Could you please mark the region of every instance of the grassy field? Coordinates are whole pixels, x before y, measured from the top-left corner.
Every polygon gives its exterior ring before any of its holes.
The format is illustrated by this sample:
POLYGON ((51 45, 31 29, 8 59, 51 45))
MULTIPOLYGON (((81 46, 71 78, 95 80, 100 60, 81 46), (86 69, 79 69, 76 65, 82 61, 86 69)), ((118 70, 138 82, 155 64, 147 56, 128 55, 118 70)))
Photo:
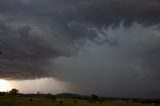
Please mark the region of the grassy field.
POLYGON ((122 101, 118 101, 106 102, 108 101, 101 103, 98 102, 94 103, 89 102, 86 100, 76 100, 76 104, 75 101, 75 99, 59 99, 61 98, 56 99, 56 101, 51 100, 53 99, 41 98, 36 98, 22 97, 6 96, 0 96, 0 106, 157 106, 154 104, 148 104, 138 103, 122 101))

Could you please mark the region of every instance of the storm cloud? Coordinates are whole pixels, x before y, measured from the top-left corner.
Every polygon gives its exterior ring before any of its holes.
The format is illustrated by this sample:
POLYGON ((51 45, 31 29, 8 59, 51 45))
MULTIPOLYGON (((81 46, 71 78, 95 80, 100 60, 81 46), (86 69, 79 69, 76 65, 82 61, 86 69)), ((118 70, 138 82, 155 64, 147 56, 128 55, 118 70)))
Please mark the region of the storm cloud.
POLYGON ((79 91, 85 92, 101 94, 101 95, 125 97, 159 97, 159 88, 160 90, 159 81, 160 81, 159 76, 160 76, 159 69, 159 62, 160 64, 159 55, 159 42, 160 38, 159 25, 149 26, 151 27, 145 27, 140 24, 134 24, 129 27, 125 27, 122 22, 121 25, 114 29, 111 28, 103 29, 105 33, 109 35, 109 37, 116 38, 119 43, 119 47, 113 47, 106 44, 100 46, 90 42, 89 44, 84 47, 85 49, 80 51, 79 57, 75 57, 67 58, 63 57, 55 61, 57 62, 56 68, 60 71, 55 74, 60 78, 69 81, 75 84, 81 85, 81 90, 79 91), (67 71, 61 71, 65 69, 67 71))
MULTIPOLYGON (((160 46, 159 48, 160 34, 159 30, 160 28, 160 0, 119 0, 121 1, 113 0, 61 0, 16 0, 12 1, 8 0, 0 0, 0 50, 2 54, 0 56, 0 78, 13 79, 29 79, 45 77, 52 77, 52 76, 75 83, 82 83, 87 86, 84 82, 93 80, 92 78, 88 79, 87 73, 97 75, 97 71, 95 69, 99 70, 99 76, 103 76, 103 81, 107 81, 105 74, 109 73, 107 72, 103 70, 109 70, 109 72, 113 74, 113 78, 117 76, 116 71, 120 75, 123 73, 129 73, 126 76, 130 73, 134 76, 139 76, 137 82, 142 78, 143 80, 152 79, 148 86, 154 82, 158 82, 160 74, 159 70, 160 56, 159 58, 160 46), (101 64, 94 63, 91 58, 87 57, 85 58, 89 60, 82 59, 78 64, 82 64, 83 68, 79 69, 81 73, 81 76, 86 76, 82 82, 75 77, 77 70, 75 62, 72 68, 67 69, 65 65, 66 60, 68 63, 68 67, 70 67, 71 61, 74 56, 80 59, 79 55, 84 49, 88 49, 88 42, 99 47, 103 47, 107 52, 101 54, 101 49, 96 55, 94 50, 93 52, 94 56, 99 58, 97 61, 101 64), (86 61, 87 66, 83 65, 82 61, 86 61), (107 57, 105 61, 100 56, 107 57), (62 62, 61 58, 67 58, 63 60, 62 62), (62 64, 57 67, 56 64, 62 64), (118 58, 121 62, 117 62, 118 58), (109 46, 103 46, 107 44, 109 46), (57 63, 60 59, 60 63, 57 63), (129 69, 132 72, 128 72, 129 69), (100 74, 102 69, 102 74, 100 74)), ((123 79, 124 81, 129 77, 123 79)), ((99 84, 98 80, 96 84, 99 84)))

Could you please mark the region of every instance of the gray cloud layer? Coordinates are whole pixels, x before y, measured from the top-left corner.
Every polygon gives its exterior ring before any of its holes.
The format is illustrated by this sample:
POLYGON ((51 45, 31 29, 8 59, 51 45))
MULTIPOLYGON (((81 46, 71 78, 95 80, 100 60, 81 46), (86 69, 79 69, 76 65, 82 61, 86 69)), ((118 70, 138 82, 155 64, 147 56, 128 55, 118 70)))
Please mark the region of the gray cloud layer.
MULTIPOLYGON (((158 70, 160 69, 159 60, 159 31, 160 14, 160 0, 123 0, 119 1, 115 0, 46 0, 16 0, 12 1, 8 0, 0 0, 0 50, 2 53, 0 56, 0 78, 15 79, 26 79, 43 77, 50 76, 60 77, 57 70, 53 65, 53 61, 59 57, 70 57, 77 54, 81 47, 85 45, 89 41, 93 42, 99 45, 106 43, 111 46, 115 47, 116 51, 122 53, 124 58, 126 58, 126 63, 134 64, 138 61, 140 65, 141 70, 145 70, 144 73, 147 72, 151 73, 151 77, 154 77, 155 82, 159 81, 160 72, 158 70), (122 22, 125 28, 123 29, 128 28, 126 33, 120 34, 116 33, 114 37, 114 32, 119 28, 122 22), (135 31, 131 37, 126 34, 127 33, 130 34, 130 30, 133 26, 133 33, 135 31), (112 29, 111 33, 106 33, 107 28, 112 29), (136 27, 134 27, 134 23, 139 23, 136 27), (142 28, 140 29, 144 32, 136 32, 140 30, 138 28, 142 28), (146 38, 146 35, 149 33, 151 34, 146 38), (138 25, 142 25, 141 27, 138 25)), ((118 67, 115 61, 110 63, 110 70, 118 70, 113 67, 118 67)), ((132 70, 132 66, 127 68, 123 68, 120 70, 132 70)), ((110 55, 111 59, 114 59, 115 55, 110 55)), ((65 68, 62 73, 65 75, 65 68)), ((67 80, 67 75, 66 78, 61 78, 67 80)), ((121 57, 118 53, 117 56, 121 57)), ((106 62, 102 62, 102 64, 106 62)))
POLYGON ((160 97, 159 75, 160 77, 159 68, 160 64, 159 53, 159 44, 160 36, 159 25, 152 26, 148 27, 144 27, 143 25, 139 24, 134 24, 129 27, 125 27, 122 23, 120 26, 114 29, 111 28, 103 29, 105 34, 109 35, 109 37, 116 38, 119 42, 119 47, 117 48, 106 45, 97 46, 94 44, 90 44, 92 45, 83 47, 89 51, 86 54, 82 49, 79 57, 65 58, 59 59, 56 63, 59 65, 56 65, 57 69, 62 70, 56 73, 59 78, 63 79, 68 80, 73 83, 81 85, 82 92, 98 93, 98 94, 110 96, 137 97, 160 97))

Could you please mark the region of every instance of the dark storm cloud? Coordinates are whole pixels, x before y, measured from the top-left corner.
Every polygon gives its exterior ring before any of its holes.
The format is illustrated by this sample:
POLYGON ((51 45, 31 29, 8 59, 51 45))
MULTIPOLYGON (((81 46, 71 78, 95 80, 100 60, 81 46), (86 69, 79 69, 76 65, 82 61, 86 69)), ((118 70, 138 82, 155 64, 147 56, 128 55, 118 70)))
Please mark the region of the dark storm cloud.
POLYGON ((60 78, 64 79, 79 85, 82 87, 80 91, 84 92, 86 91, 91 93, 91 94, 95 93, 103 95, 111 96, 128 97, 159 97, 159 91, 160 87, 159 82, 160 81, 159 77, 160 75, 159 70, 160 62, 159 49, 160 41, 159 43, 160 38, 160 34, 159 25, 152 26, 148 27, 144 27, 143 25, 139 24, 134 24, 129 27, 125 27, 122 23, 121 25, 114 29, 108 28, 103 31, 111 37, 118 39, 120 47, 116 48, 106 45, 97 46, 94 44, 91 45, 91 47, 85 46, 85 47, 89 52, 88 54, 81 52, 80 56, 76 58, 62 58, 58 60, 56 67, 60 70, 67 70, 65 71, 60 71, 55 74, 60 78))
POLYGON ((76 0, 16 0, 12 1, 8 0, 0 0, 0 49, 2 53, 0 57, 0 73, 1 71, 0 78, 12 78, 17 79, 34 78, 46 76, 50 76, 50 67, 52 63, 51 61, 59 57, 64 56, 69 57, 76 54, 80 47, 84 45, 88 40, 92 41, 98 44, 108 43, 109 45, 118 47, 119 43, 118 43, 117 39, 113 39, 103 32, 102 28, 106 28, 111 25, 113 28, 118 27, 122 21, 126 27, 135 22, 143 24, 145 27, 159 23, 160 14, 160 4, 159 0, 123 0, 119 1, 115 0, 76 0))
POLYGON ((39 33, 36 32, 32 26, 20 26, 16 27, 14 24, 13 26, 8 24, 3 20, 3 22, 1 19, 0 26, 0 39, 1 57, 0 55, 1 77, 3 78, 7 77, 20 78, 26 77, 31 78, 34 76, 46 76, 43 66, 47 65, 47 60, 51 58, 55 59, 53 58, 60 56, 69 56, 70 54, 66 48, 68 46, 61 46, 58 41, 55 41, 56 38, 53 39, 52 37, 44 38, 44 36, 39 33), (58 46, 55 45, 60 45, 58 46), (51 42, 50 40, 51 38, 51 42))

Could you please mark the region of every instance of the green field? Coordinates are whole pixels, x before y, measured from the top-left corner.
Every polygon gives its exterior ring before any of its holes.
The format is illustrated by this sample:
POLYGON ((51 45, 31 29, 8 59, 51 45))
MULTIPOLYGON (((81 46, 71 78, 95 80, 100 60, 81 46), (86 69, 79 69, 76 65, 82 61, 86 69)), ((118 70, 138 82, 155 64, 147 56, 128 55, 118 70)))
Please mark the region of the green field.
POLYGON ((150 104, 138 103, 122 101, 108 101, 108 102, 106 101, 102 103, 96 102, 92 103, 86 100, 81 100, 77 99, 75 104, 75 99, 63 99, 57 98, 56 101, 51 100, 53 99, 45 98, 35 98, 23 97, 7 96, 0 96, 0 106, 157 106, 154 104, 150 104))

